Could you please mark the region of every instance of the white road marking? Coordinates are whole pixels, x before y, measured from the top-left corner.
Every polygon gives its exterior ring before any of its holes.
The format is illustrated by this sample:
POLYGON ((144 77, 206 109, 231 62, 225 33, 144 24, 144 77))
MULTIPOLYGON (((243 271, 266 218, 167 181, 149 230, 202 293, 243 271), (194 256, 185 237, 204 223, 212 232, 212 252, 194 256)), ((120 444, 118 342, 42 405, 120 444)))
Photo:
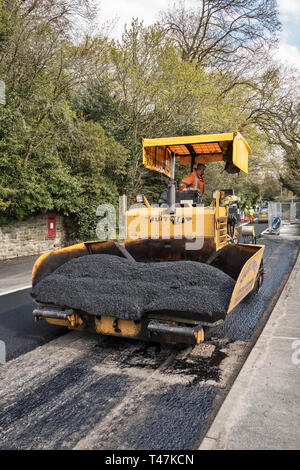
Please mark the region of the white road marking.
POLYGON ((295 337, 281 336, 273 336, 273 338, 280 339, 291 340, 295 340, 300 339, 299 337, 295 337))
POLYGON ((28 285, 16 288, 17 289, 7 290, 9 291, 0 292, 0 296, 6 295, 16 292, 27 289, 32 287, 32 284, 31 284, 29 285, 28 285))

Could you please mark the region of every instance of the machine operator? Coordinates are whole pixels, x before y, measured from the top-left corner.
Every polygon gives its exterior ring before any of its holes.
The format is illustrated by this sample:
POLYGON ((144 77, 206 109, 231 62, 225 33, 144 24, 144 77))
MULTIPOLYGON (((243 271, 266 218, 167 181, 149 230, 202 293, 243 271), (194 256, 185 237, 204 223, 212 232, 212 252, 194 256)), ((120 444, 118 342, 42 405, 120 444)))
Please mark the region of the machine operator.
POLYGON ((198 164, 196 168, 194 170, 181 180, 181 181, 178 188, 180 192, 181 191, 189 189, 199 189, 202 196, 204 192, 204 180, 203 176, 206 168, 204 164, 198 164))

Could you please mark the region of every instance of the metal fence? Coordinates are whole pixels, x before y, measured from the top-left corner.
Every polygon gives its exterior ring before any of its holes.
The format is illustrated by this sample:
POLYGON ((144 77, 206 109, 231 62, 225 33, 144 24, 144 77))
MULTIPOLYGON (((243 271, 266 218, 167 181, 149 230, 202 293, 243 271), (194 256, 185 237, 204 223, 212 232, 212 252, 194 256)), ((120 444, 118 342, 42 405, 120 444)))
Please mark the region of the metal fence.
POLYGON ((292 202, 268 202, 268 219, 269 227, 271 227, 273 221, 276 217, 280 217, 282 222, 291 223, 297 223, 300 219, 300 202, 290 201, 292 202))

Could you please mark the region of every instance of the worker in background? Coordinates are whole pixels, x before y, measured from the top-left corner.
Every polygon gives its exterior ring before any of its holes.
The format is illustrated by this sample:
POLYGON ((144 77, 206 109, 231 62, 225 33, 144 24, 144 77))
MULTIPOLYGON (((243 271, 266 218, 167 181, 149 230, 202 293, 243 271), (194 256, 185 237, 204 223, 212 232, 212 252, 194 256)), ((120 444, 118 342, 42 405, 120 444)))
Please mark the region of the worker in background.
POLYGON ((226 196, 221 202, 222 206, 228 207, 230 205, 231 201, 231 196, 226 196))
POLYGON ((244 220, 247 221, 248 219, 248 207, 247 205, 244 209, 244 220))
POLYGON ((203 176, 206 168, 204 164, 198 164, 196 168, 184 178, 183 178, 179 184, 179 191, 181 191, 189 189, 196 189, 200 190, 201 196, 204 192, 204 181, 203 176))
POLYGON ((254 221, 254 210, 252 206, 249 210, 249 213, 250 223, 253 223, 254 221))
POLYGON ((227 207, 235 207, 237 210, 237 206, 239 199, 239 197, 235 195, 228 195, 222 200, 221 201, 221 205, 227 207))

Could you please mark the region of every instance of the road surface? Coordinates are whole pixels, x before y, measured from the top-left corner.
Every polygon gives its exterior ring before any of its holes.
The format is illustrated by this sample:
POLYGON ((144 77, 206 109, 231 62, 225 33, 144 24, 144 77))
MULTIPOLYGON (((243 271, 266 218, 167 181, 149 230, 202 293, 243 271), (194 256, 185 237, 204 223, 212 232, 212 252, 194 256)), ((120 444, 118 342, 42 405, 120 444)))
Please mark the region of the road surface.
POLYGON ((35 256, 22 257, 5 260, 0 262, 0 296, 7 292, 11 292, 22 289, 30 287, 31 283, 31 274, 33 265, 38 256, 34 255, 35 256))
POLYGON ((8 294, 0 296, 0 340, 5 342, 6 348, 6 361, 13 359, 61 335, 66 333, 68 329, 49 325, 45 322, 35 323, 32 312, 36 305, 33 301, 30 295, 31 288, 8 294))
POLYGON ((71 332, 17 357, 0 368, 1 389, 0 398, 0 449, 153 449, 162 450, 191 449, 197 447, 229 389, 282 288, 295 261, 298 250, 298 242, 293 240, 267 240, 262 238, 258 242, 266 245, 264 259, 266 272, 264 284, 256 297, 252 299, 247 298, 230 313, 224 325, 208 332, 206 342, 196 348, 187 348, 154 344, 109 337, 102 337, 71 332))

